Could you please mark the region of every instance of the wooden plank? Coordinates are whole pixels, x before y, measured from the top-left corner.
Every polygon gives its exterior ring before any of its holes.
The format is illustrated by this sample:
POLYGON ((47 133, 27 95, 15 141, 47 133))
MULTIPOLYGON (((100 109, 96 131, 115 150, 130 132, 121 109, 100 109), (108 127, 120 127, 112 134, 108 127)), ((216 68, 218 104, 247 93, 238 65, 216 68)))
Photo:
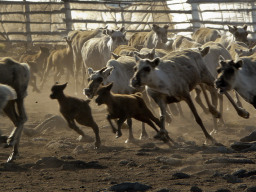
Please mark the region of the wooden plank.
POLYGON ((186 3, 196 3, 205 4, 212 3, 210 4, 215 3, 242 3, 251 2, 255 2, 255 0, 213 0, 215 1, 211 0, 187 0, 186 3))
POLYGON ((27 34, 36 35, 62 35, 60 36, 65 35, 68 33, 66 31, 62 31, 56 32, 58 31, 50 32, 42 32, 33 31, 29 32, 7 32, 3 34, 12 35, 29 35, 27 34))
POLYGON ((247 14, 249 10, 250 11, 256 10, 256 8, 251 8, 250 10, 246 9, 234 9, 230 8, 232 9, 227 9, 213 10, 208 10, 210 9, 201 11, 201 13, 212 12, 247 12, 247 14))
POLYGON ((24 21, 0 21, 0 23, 16 23, 25 24, 29 23, 32 24, 65 24, 62 22, 40 22, 30 21, 32 22, 24 21))
POLYGON ((191 4, 192 10, 192 20, 191 20, 193 24, 194 29, 195 31, 201 27, 200 20, 199 9, 200 9, 198 4, 197 3, 193 3, 191 4))
MULTIPOLYGON (((197 21, 195 22, 199 22, 203 24, 209 24, 224 25, 243 25, 246 23, 244 22, 239 22, 223 21, 215 21, 205 20, 203 21, 199 20, 195 20, 197 21)), ((255 25, 256 23, 256 22, 246 22, 247 25, 255 25)), ((196 21, 191 20, 189 21, 194 22, 196 21)))
MULTIPOLYGON (((59 9, 61 10, 46 11, 31 11, 28 13, 33 14, 65 14, 65 9, 59 9)), ((20 14, 24 15, 24 11, 16 11, 14 12, 1 12, 2 15, 16 14, 20 14)))
MULTIPOLYGON (((186 14, 190 14, 193 12, 191 11, 181 11, 169 10, 171 11, 165 10, 161 10, 153 11, 155 10, 150 11, 146 10, 107 10, 89 9, 77 9, 73 8, 75 9, 68 9, 71 11, 91 11, 95 12, 99 11, 106 12, 130 12, 145 13, 149 12, 156 13, 175 13, 186 14)), ((204 12, 247 12, 250 10, 246 9, 234 9, 230 8, 232 9, 226 9, 214 10, 210 9, 199 11, 203 13, 204 12)), ((32 15, 33 14, 66 14, 64 13, 69 10, 64 9, 60 9, 62 10, 44 11, 32 11, 28 12, 32 15)), ((1 15, 17 14, 21 14, 24 15, 24 12, 22 11, 19 11, 15 12, 1 12, 1 15)), ((255 11, 256 9, 256 8, 251 8, 250 11, 255 11)))
POLYGON ((69 2, 65 2, 64 4, 65 8, 65 18, 67 19, 66 24, 66 28, 67 32, 71 31, 72 29, 72 22, 69 20, 72 20, 71 11, 70 7, 70 3, 69 2))
POLYGON ((126 10, 122 9, 122 10, 117 9, 113 9, 107 10, 109 9, 104 10, 98 9, 81 9, 73 8, 72 11, 83 11, 87 12, 85 11, 92 12, 119 12, 136 13, 174 13, 187 14, 191 14, 191 11, 183 11, 167 10, 126 10))
MULTIPOLYGON (((121 24, 124 22, 122 21, 105 21, 89 20, 84 20, 74 19, 72 20, 68 20, 70 21, 68 22, 73 21, 73 23, 99 23, 103 24, 101 23, 108 24, 121 24)), ((132 24, 161 24, 159 25, 164 24, 170 24, 170 22, 166 21, 167 22, 150 22, 134 21, 126 21, 123 23, 131 25, 132 24)), ((171 22, 172 25, 173 24, 182 24, 191 23, 191 21, 186 21, 188 22, 171 22)), ((67 21, 66 19, 62 19, 66 22, 67 21)))
MULTIPOLYGON (((30 42, 32 41, 32 38, 30 32, 31 31, 30 26, 30 14, 29 13, 30 9, 29 4, 25 4, 25 12, 26 26, 27 37, 27 41, 30 42)), ((23 2, 26 2, 26 0, 23 0, 23 2)))
MULTIPOLYGON (((256 12, 255 7, 256 9, 256 4, 255 3, 251 3, 251 5, 253 9, 251 10, 253 10, 252 13, 252 21, 256 23, 256 12)), ((256 31, 256 24, 253 24, 253 30, 256 31)), ((256 35, 254 32, 253 35, 252 35, 254 39, 256 39, 256 35)))
MULTIPOLYGON (((65 42, 62 40, 56 40, 46 41, 42 41, 34 40, 33 43, 40 43, 38 42, 43 43, 54 43, 65 42)), ((12 40, 10 41, 14 43, 21 42, 25 42, 27 41, 19 40, 12 40)), ((1 40, 0 41, 1 42, 5 42, 7 41, 1 40)))

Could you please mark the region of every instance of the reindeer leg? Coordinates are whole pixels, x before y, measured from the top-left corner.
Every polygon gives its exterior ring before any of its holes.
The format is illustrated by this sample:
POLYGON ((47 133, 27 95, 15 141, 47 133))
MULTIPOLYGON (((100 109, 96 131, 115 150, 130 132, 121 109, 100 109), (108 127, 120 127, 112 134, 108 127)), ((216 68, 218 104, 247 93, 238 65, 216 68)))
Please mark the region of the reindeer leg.
MULTIPOLYGON (((212 101, 212 104, 215 109, 217 109, 218 101, 218 94, 215 88, 214 88, 210 86, 207 87, 210 93, 212 101)), ((218 129, 217 122, 217 118, 213 115, 212 114, 213 120, 213 129, 210 133, 210 135, 217 133, 218 129)), ((222 113, 219 114, 221 114, 220 118, 222 118, 222 113)))
POLYGON ((224 93, 225 95, 231 103, 237 112, 239 116, 244 117, 242 118, 248 119, 250 115, 246 110, 242 108, 237 106, 233 99, 229 94, 229 93, 225 91, 224 93))
POLYGON ((185 96, 185 100, 192 112, 194 116, 196 121, 201 128, 207 140, 208 140, 212 143, 215 144, 217 143, 213 137, 209 134, 204 126, 200 117, 198 114, 198 113, 195 107, 191 98, 190 94, 188 93, 186 97, 185 96))
MULTIPOLYGON (((37 84, 37 79, 35 75, 33 75, 33 80, 31 82, 33 89, 33 91, 36 91, 38 93, 42 92, 38 89, 37 84)), ((31 77, 31 79, 32 79, 32 78, 31 77)))
POLYGON ((20 120, 18 114, 16 113, 15 106, 15 101, 9 101, 5 108, 4 107, 4 111, 6 114, 8 116, 15 126, 15 127, 9 136, 7 140, 7 145, 4 147, 7 147, 14 146, 14 145, 16 142, 16 136, 18 127, 20 123, 20 120))
POLYGON ((17 102, 17 107, 19 115, 20 118, 22 123, 24 124, 27 120, 27 117, 24 105, 24 100, 22 97, 21 99, 17 99, 16 104, 17 102))
POLYGON ((23 120, 20 119, 16 112, 15 107, 15 101, 9 101, 7 105, 4 110, 6 114, 14 124, 15 126, 15 127, 9 136, 6 141, 7 143, 5 147, 8 147, 13 146, 13 150, 8 159, 7 158, 7 162, 11 162, 16 159, 17 156, 19 156, 18 148, 21 135, 23 128, 23 120))
POLYGON ((84 134, 84 133, 76 124, 74 120, 75 119, 70 119, 69 117, 65 117, 64 115, 64 117, 66 120, 68 124, 68 126, 80 135, 83 137, 79 137, 79 141, 90 142, 94 141, 92 139, 92 138, 84 134))
POLYGON ((196 87, 195 90, 196 93, 195 100, 203 110, 205 114, 209 114, 209 110, 206 108, 202 102, 200 95, 201 94, 201 90, 200 89, 196 87))
MULTIPOLYGON (((219 110, 221 114, 223 114, 223 95, 219 94, 218 93, 219 105, 219 110)), ((220 123, 224 126, 226 126, 222 115, 221 118, 219 119, 220 123)))
MULTIPOLYGON (((116 134, 116 138, 118 138, 122 136, 122 134, 121 129, 122 125, 127 118, 122 117, 124 118, 119 118, 117 121, 118 129, 116 134)), ((129 129, 130 131, 130 128, 129 129)))
POLYGON ((204 96, 206 100, 207 106, 208 104, 209 111, 210 111, 212 115, 214 115, 215 118, 220 118, 221 116, 220 112, 217 111, 215 107, 211 104, 208 96, 206 92, 205 87, 202 83, 200 86, 203 92, 204 96))
POLYGON ((159 106, 160 108, 160 130, 157 134, 157 135, 154 136, 155 139, 159 139, 163 140, 163 137, 169 137, 170 141, 171 140, 166 129, 165 129, 166 113, 166 109, 167 105, 165 101, 162 99, 154 98, 154 99, 159 106))
POLYGON ((234 92, 235 92, 236 103, 238 107, 243 108, 242 103, 238 94, 235 90, 234 92))
POLYGON ((184 115, 180 102, 178 102, 177 105, 180 115, 180 116, 184 118, 184 115))
POLYGON ((149 138, 148 137, 148 135, 145 128, 145 123, 142 122, 142 126, 140 138, 139 139, 141 140, 149 138))
POLYGON ((112 129, 113 134, 114 133, 117 133, 117 130, 114 126, 111 120, 111 116, 109 115, 107 115, 107 119, 112 129))
POLYGON ((129 118, 128 117, 127 122, 129 129, 129 135, 128 139, 124 142, 127 143, 134 143, 135 141, 133 134, 132 127, 132 120, 133 119, 129 118))
POLYGON ((95 147, 96 149, 100 147, 101 145, 101 140, 99 134, 99 128, 97 124, 93 121, 91 126, 94 132, 96 140, 95 143, 95 147))

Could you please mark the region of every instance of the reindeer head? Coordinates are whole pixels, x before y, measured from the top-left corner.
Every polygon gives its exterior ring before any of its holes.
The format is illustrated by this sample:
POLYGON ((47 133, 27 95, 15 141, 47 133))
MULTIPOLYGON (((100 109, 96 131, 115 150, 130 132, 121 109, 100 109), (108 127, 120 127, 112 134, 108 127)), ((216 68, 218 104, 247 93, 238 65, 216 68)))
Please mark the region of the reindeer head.
POLYGON ((144 59, 150 59, 151 60, 155 58, 155 48, 152 49, 148 52, 142 52, 142 50, 139 52, 135 51, 134 50, 133 55, 137 55, 139 58, 144 59))
POLYGON ((231 33, 232 33, 236 41, 244 42, 244 43, 248 44, 247 34, 248 35, 247 29, 247 25, 244 25, 241 27, 232 26, 228 25, 229 31, 231 33))
POLYGON ((136 65, 134 68, 135 73, 134 74, 131 80, 131 85, 136 88, 137 88, 151 82, 152 81, 151 76, 152 71, 154 71, 156 67, 157 67, 160 62, 160 58, 156 58, 153 60, 146 59, 142 59, 135 55, 136 65))
POLYGON ((85 94, 88 98, 92 99, 95 95, 97 91, 102 85, 106 80, 107 78, 111 73, 114 68, 113 67, 107 68, 108 67, 103 67, 102 69, 94 72, 92 68, 88 68, 88 72, 89 76, 88 81, 88 86, 83 90, 84 96, 85 94))
POLYGON ((110 91, 113 85, 113 83, 111 83, 105 86, 103 86, 97 91, 97 95, 98 95, 96 99, 95 98, 95 102, 99 105, 103 104, 107 104, 110 93, 110 91))
POLYGON ((103 33, 109 36, 110 36, 113 41, 113 44, 116 46, 112 48, 114 49, 113 50, 120 45, 126 45, 128 42, 126 38, 126 32, 124 27, 119 28, 121 29, 114 30, 110 30, 108 29, 104 30, 104 32, 103 33))
POLYGON ((169 25, 164 25, 164 27, 159 27, 158 25, 154 24, 153 25, 152 29, 156 34, 157 38, 160 44, 161 43, 166 43, 168 39, 167 40, 167 36, 169 25))
POLYGON ((52 92, 50 96, 51 99, 58 99, 59 97, 59 96, 63 95, 63 91, 66 87, 68 83, 67 83, 60 85, 56 83, 56 84, 52 86, 51 91, 52 92))
POLYGON ((218 75, 216 80, 215 81, 215 86, 218 90, 219 88, 219 92, 222 93, 226 91, 232 90, 234 87, 236 82, 236 78, 238 70, 242 67, 243 61, 241 60, 235 62, 232 60, 223 60, 225 59, 221 56, 220 55, 219 62, 219 66, 217 69, 217 71, 218 75))

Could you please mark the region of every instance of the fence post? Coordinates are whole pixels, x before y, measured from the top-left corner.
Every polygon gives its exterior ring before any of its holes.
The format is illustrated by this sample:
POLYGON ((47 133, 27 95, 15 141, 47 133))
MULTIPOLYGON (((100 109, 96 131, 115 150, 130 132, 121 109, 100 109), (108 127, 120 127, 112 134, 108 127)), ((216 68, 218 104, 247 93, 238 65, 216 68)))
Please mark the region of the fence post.
POLYGON ((27 42, 32 42, 31 32, 30 23, 30 9, 29 5, 30 6, 28 2, 25 1, 27 0, 23 0, 23 1, 25 5, 25 12, 26 28, 27 38, 27 42))
MULTIPOLYGON (((252 22, 254 23, 253 26, 253 30, 255 33, 256 29, 256 23, 255 25, 256 19, 256 9, 255 11, 256 7, 256 6, 254 2, 251 3, 252 9, 252 22)), ((256 35, 254 32, 252 35, 253 40, 254 39, 256 39, 256 35)))
POLYGON ((195 31, 201 27, 200 21, 199 8, 199 7, 197 3, 191 3, 192 11, 192 18, 194 31, 195 31))
POLYGON ((69 1, 64 1, 65 11, 66 23, 66 27, 67 35, 71 30, 72 32, 72 19, 70 5, 69 1))

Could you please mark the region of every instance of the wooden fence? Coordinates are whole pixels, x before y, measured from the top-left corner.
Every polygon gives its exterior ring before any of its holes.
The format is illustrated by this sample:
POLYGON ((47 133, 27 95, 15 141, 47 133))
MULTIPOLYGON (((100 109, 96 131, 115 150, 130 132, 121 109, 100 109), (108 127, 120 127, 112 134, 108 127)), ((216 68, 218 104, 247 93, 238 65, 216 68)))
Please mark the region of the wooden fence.
POLYGON ((63 42, 63 37, 73 30, 85 30, 108 26, 110 28, 115 28, 125 26, 128 33, 139 31, 149 31, 153 23, 160 25, 170 24, 169 32, 174 33, 179 33, 190 34, 200 27, 206 27, 215 28, 224 31, 228 30, 227 25, 240 25, 247 24, 253 39, 256 38, 254 32, 256 29, 256 6, 254 0, 217 0, 213 1, 205 0, 189 0, 155 1, 134 1, 130 0, 120 1, 83 1, 41 2, 32 2, 23 0, 19 2, 9 1, 0 1, 0 41, 9 42, 31 42, 35 43, 42 42, 63 42))

